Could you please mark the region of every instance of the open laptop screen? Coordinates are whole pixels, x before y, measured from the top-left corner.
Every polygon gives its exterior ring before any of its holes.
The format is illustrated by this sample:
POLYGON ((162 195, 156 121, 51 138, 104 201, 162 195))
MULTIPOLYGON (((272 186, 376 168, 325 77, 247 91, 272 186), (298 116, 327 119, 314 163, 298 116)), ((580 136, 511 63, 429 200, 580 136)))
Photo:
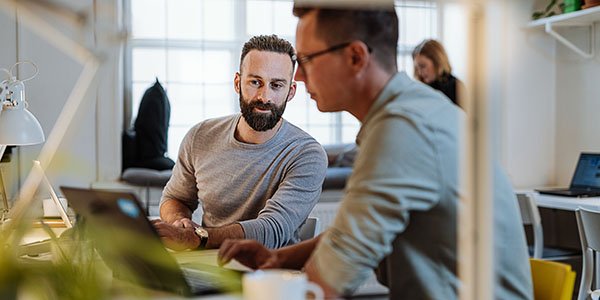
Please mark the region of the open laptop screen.
POLYGON ((571 184, 571 188, 584 189, 600 189, 600 153, 581 153, 571 184))

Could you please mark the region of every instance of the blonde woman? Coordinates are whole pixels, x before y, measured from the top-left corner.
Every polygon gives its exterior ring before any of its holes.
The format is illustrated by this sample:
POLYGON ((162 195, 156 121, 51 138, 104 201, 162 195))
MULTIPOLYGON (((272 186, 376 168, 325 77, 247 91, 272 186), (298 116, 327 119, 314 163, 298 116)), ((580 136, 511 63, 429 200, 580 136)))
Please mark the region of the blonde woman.
POLYGON ((454 103, 459 106, 464 110, 467 110, 462 96, 462 91, 464 90, 462 82, 452 75, 452 69, 445 50, 441 43, 435 40, 428 39, 423 41, 415 47, 412 54, 414 65, 414 78, 425 83, 433 88, 442 92, 454 103))

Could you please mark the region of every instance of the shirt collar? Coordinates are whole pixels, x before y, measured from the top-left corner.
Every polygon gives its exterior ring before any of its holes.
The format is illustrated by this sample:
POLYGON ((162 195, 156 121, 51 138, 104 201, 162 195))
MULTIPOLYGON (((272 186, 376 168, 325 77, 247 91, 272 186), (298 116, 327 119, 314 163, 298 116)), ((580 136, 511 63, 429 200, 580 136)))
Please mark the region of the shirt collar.
POLYGON ((361 128, 357 136, 356 142, 360 145, 360 141, 363 130, 362 129, 377 113, 383 107, 390 101, 396 98, 406 86, 412 82, 412 81, 404 71, 394 74, 392 77, 384 87, 370 108, 367 114, 363 120, 361 128))

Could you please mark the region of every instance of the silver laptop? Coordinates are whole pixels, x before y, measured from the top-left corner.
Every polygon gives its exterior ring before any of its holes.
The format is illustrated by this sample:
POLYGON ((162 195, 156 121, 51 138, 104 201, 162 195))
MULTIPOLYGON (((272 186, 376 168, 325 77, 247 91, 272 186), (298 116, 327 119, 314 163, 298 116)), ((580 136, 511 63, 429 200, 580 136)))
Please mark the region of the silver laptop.
POLYGON ((541 194, 545 194, 572 197, 595 197, 600 196, 600 153, 581 153, 573 176, 569 188, 551 189, 536 189, 541 194))
POLYGON ((163 245, 153 226, 146 217, 144 211, 135 195, 129 192, 123 192, 65 187, 60 187, 69 204, 78 215, 76 226, 94 246, 106 264, 113 272, 113 276, 118 279, 133 282, 149 288, 163 290, 186 296, 215 293, 226 291, 241 291, 241 272, 235 271, 201 263, 194 263, 180 266, 163 245))

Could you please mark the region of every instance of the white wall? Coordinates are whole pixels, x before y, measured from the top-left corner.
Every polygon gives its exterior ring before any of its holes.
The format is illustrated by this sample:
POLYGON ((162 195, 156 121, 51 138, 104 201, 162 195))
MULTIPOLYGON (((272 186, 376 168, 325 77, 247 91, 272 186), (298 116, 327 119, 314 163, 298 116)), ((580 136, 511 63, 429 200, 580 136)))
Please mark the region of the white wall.
MULTIPOLYGON (((513 184, 516 188, 543 186, 555 183, 556 113, 556 95, 554 87, 556 79, 555 42, 540 30, 527 30, 523 27, 529 22, 532 11, 545 5, 545 1, 527 0, 497 2, 497 7, 481 11, 487 15, 489 29, 484 37, 486 59, 477 63, 485 64, 487 79, 471 78, 471 84, 476 83, 475 89, 484 89, 490 104, 494 137, 491 146, 494 150, 494 155, 504 167, 510 177, 513 184)), ((444 42, 454 65, 459 66, 457 72, 469 73, 460 66, 469 66, 468 62, 478 58, 470 57, 465 48, 468 38, 468 25, 483 16, 469 15, 466 11, 460 16, 450 17, 445 15, 442 27, 444 42)), ((459 1, 444 1, 444 12, 455 14, 457 9, 463 11, 469 6, 459 1)), ((468 84, 469 79, 464 75, 456 73, 468 84)), ((474 107, 482 100, 473 97, 474 107)), ((477 64, 476 68, 483 67, 477 64)))
MULTIPOLYGON (((498 157, 508 173, 514 186, 518 188, 525 188, 549 185, 567 185, 572 175, 579 152, 584 151, 600 152, 600 122, 597 113, 600 109, 600 58, 597 53, 594 59, 583 59, 545 33, 542 28, 526 29, 526 24, 530 21, 532 12, 543 8, 547 2, 542 0, 505 1, 507 13, 504 17, 504 28, 494 28, 488 36, 487 46, 500 45, 501 49, 488 49, 492 56, 487 61, 491 72, 486 89, 494 105, 497 119, 493 121, 497 128, 498 135, 493 143, 498 157)), ((563 35, 587 50, 587 30, 579 28, 560 30, 563 35)), ((451 47, 453 40, 448 40, 456 26, 444 31, 444 43, 451 47)), ((596 24, 596 52, 600 52, 600 25, 596 24)))
POLYGON ((554 87, 556 79, 555 42, 541 30, 530 30, 523 28, 529 21, 535 6, 534 1, 508 1, 509 12, 506 24, 506 50, 505 97, 505 102, 502 121, 504 140, 503 147, 504 164, 513 184, 516 188, 543 186, 555 183, 555 110, 555 102, 556 96, 554 87))
MULTIPOLYGON (((0 41, 3 41, 0 47, 0 68, 8 69, 14 64, 17 57, 17 48, 15 43, 17 39, 16 32, 16 24, 13 19, 14 17, 15 11, 11 9, 6 9, 9 11, 0 10, 0 41)), ((12 152, 11 161, 9 165, 4 167, 0 170, 2 173, 7 194, 12 195, 16 192, 18 185, 18 180, 12 175, 18 173, 18 169, 15 164, 18 160, 18 152, 15 148, 12 152)), ((6 75, 2 72, 0 75, 0 81, 4 79, 6 75)))
MULTIPOLYGON (((557 109, 556 120, 556 159, 557 165, 556 176, 557 183, 567 186, 572 176, 579 153, 583 151, 600 152, 600 54, 600 25, 596 22, 595 46, 596 56, 592 59, 583 59, 569 49, 559 43, 557 47, 556 71, 556 84, 555 88, 557 109)), ((584 51, 588 51, 588 31, 583 28, 573 28, 560 31, 564 36, 581 47, 584 51)))
MULTIPOLYGON (((507 48, 509 53, 506 87, 507 99, 505 110, 506 166, 514 184, 518 187, 531 187, 547 185, 568 185, 573 173, 579 153, 583 151, 591 151, 600 152, 600 122, 596 112, 600 111, 600 58, 598 54, 592 59, 584 59, 546 34, 542 28, 532 29, 524 29, 533 10, 542 8, 547 1, 509 1, 512 8, 508 24, 510 28, 507 48)), ((588 49, 588 31, 584 28, 564 28, 557 30, 564 36, 585 50, 588 49)), ((600 52, 600 32, 596 32, 596 52, 600 52)))
MULTIPOLYGON (((16 51, 16 24, 14 21, 14 11, 10 9, 7 13, 3 10, 0 10, 0 36, 2 41, 2 47, 0 47, 0 68, 8 68, 14 63, 17 56, 16 51)), ((1 78, 5 78, 3 73, 1 78)))
MULTIPOLYGON (((121 69, 119 40, 121 0, 100 0, 93 6, 94 0, 65 0, 59 2, 68 10, 81 11, 89 17, 82 28, 61 19, 46 9, 34 11, 44 20, 64 33, 70 38, 92 50, 101 62, 101 67, 92 86, 88 90, 57 151, 46 171, 49 178, 55 188, 62 185, 88 186, 93 181, 117 179, 120 173, 120 134, 122 126, 122 90, 120 76, 121 69)), ((21 13, 15 18, 0 18, 0 33, 3 41, 12 41, 12 47, 0 47, 0 67, 10 66, 18 60, 31 60, 38 65, 40 72, 36 78, 26 83, 26 90, 31 112, 38 118, 48 139, 67 100, 82 70, 82 65, 70 55, 58 49, 37 33, 21 13)), ((19 178, 21 183, 30 171, 32 159, 37 158, 44 144, 19 148, 19 178)))

